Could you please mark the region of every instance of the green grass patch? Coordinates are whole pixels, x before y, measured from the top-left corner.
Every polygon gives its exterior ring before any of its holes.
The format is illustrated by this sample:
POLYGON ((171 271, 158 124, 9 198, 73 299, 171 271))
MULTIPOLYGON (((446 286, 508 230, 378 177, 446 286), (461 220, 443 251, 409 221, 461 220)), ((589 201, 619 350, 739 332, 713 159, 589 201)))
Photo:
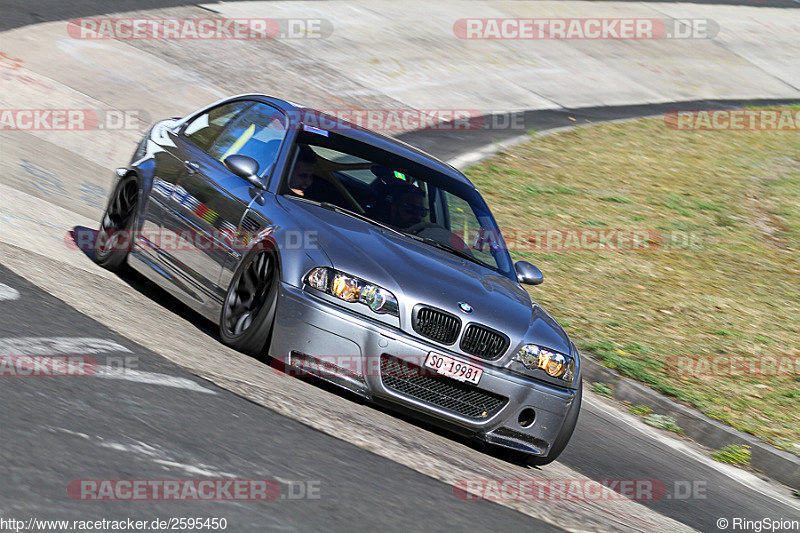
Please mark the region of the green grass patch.
POLYGON ((580 221, 581 226, 582 225, 597 227, 607 226, 607 223, 600 220, 590 219, 587 219, 580 221))
POLYGON ((603 383, 594 383, 591 388, 592 392, 604 396, 609 397, 613 397, 613 391, 607 384, 603 383))
POLYGON ((621 196, 605 196, 600 198, 601 201, 606 202, 622 204, 629 204, 633 203, 633 200, 629 198, 621 196))
POLYGON ((750 465, 751 455, 750 447, 746 445, 729 445, 713 453, 711 457, 716 461, 730 464, 748 466, 750 465))
POLYGON ((489 166, 488 169, 493 172, 500 174, 509 175, 524 175, 527 173, 521 170, 512 169, 494 166, 489 166))
POLYGON ((663 199, 659 204, 673 211, 685 216, 691 216, 690 207, 688 203, 680 194, 674 193, 669 193, 664 195, 663 199))
POLYGON ((649 415, 653 413, 653 411, 650 407, 643 405, 637 405, 629 407, 629 412, 634 415, 643 416, 649 415))
POLYGON ((742 334, 737 332, 722 328, 723 329, 718 329, 713 332, 714 335, 723 336, 742 336, 742 334))
POLYGON ((683 429, 679 427, 675 419, 667 415, 654 414, 650 414, 644 417, 644 422, 657 428, 681 434, 683 433, 683 429))
POLYGON ((724 211, 724 206, 718 203, 709 201, 699 201, 694 203, 694 207, 695 209, 711 211, 724 211))
POLYGON ((575 195, 580 194, 578 190, 559 184, 545 186, 533 184, 531 185, 526 185, 522 191, 529 195, 575 195))
POLYGON ((736 220, 726 215, 720 214, 714 215, 714 222, 717 226, 725 228, 730 228, 736 226, 737 224, 736 220))

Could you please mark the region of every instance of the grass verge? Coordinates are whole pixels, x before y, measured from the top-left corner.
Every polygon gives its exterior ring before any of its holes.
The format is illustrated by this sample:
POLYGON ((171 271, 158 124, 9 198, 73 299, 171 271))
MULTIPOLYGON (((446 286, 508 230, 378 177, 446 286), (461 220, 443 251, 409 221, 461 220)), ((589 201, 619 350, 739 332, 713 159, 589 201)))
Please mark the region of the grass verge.
POLYGON ((601 362, 730 425, 796 453, 800 444, 800 155, 800 131, 685 131, 669 129, 661 119, 642 120, 585 127, 538 138, 506 150, 466 171, 490 204, 516 259, 526 259, 539 266, 546 276, 544 285, 528 288, 532 296, 556 316, 584 350, 592 352, 601 362))

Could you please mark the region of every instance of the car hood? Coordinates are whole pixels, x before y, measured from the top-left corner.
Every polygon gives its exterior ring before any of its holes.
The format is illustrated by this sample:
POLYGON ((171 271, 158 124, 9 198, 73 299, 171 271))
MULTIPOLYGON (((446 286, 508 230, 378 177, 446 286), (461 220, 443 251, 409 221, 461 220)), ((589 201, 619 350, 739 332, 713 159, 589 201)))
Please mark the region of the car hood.
POLYGON ((281 198, 283 205, 292 204, 290 210, 299 228, 316 233, 316 242, 329 258, 334 268, 377 284, 391 291, 397 296, 401 310, 401 327, 411 333, 411 311, 415 305, 421 303, 442 309, 460 317, 463 323, 476 322, 505 333, 511 340, 510 350, 516 348, 521 342, 538 343, 563 353, 569 353, 569 339, 557 322, 532 301, 528 293, 515 281, 492 270, 447 252, 349 216, 305 202, 281 198), (473 309, 471 313, 465 313, 459 307, 460 302, 467 302, 473 309))

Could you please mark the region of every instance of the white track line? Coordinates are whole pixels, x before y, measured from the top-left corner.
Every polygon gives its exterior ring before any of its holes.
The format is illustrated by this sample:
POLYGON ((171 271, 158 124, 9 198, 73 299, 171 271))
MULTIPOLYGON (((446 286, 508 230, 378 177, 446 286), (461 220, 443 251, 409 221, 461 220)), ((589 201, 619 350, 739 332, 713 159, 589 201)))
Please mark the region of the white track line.
POLYGON ((126 369, 104 366, 100 366, 95 376, 108 379, 117 379, 152 385, 166 386, 210 394, 218 394, 214 391, 206 388, 194 381, 190 379, 169 375, 138 370, 126 369))
POLYGON ((19 298, 20 294, 17 290, 7 285, 0 283, 0 301, 6 301, 15 300, 19 298))
MULTIPOLYGON (((35 356, 74 355, 95 354, 109 352, 123 352, 130 353, 129 349, 113 341, 100 338, 44 337, 16 337, 14 338, 0 338, 0 356, 8 355, 17 356, 35 356)), ((165 386, 210 394, 217 393, 202 386, 191 379, 164 374, 124 368, 105 366, 99 366, 93 375, 101 378, 125 380, 145 384, 165 386)))
POLYGON ((130 350, 122 345, 110 340, 99 338, 48 337, 47 337, 13 337, 9 338, 0 338, 0 355, 28 356, 45 355, 75 355, 94 354, 108 352, 130 352, 130 350))

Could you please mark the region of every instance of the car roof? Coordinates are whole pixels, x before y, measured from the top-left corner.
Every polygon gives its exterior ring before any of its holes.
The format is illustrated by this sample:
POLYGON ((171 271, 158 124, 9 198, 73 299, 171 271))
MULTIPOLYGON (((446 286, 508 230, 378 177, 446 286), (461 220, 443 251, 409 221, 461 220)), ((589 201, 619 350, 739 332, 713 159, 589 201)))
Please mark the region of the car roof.
POLYGON ((473 184, 460 172, 452 166, 421 150, 402 141, 362 127, 319 110, 289 101, 263 94, 247 94, 229 98, 259 98, 281 109, 291 115, 296 114, 302 117, 300 125, 304 124, 315 128, 330 129, 320 125, 320 120, 325 124, 334 124, 336 133, 357 141, 363 142, 431 168, 453 179, 466 184, 474 188, 473 184))

